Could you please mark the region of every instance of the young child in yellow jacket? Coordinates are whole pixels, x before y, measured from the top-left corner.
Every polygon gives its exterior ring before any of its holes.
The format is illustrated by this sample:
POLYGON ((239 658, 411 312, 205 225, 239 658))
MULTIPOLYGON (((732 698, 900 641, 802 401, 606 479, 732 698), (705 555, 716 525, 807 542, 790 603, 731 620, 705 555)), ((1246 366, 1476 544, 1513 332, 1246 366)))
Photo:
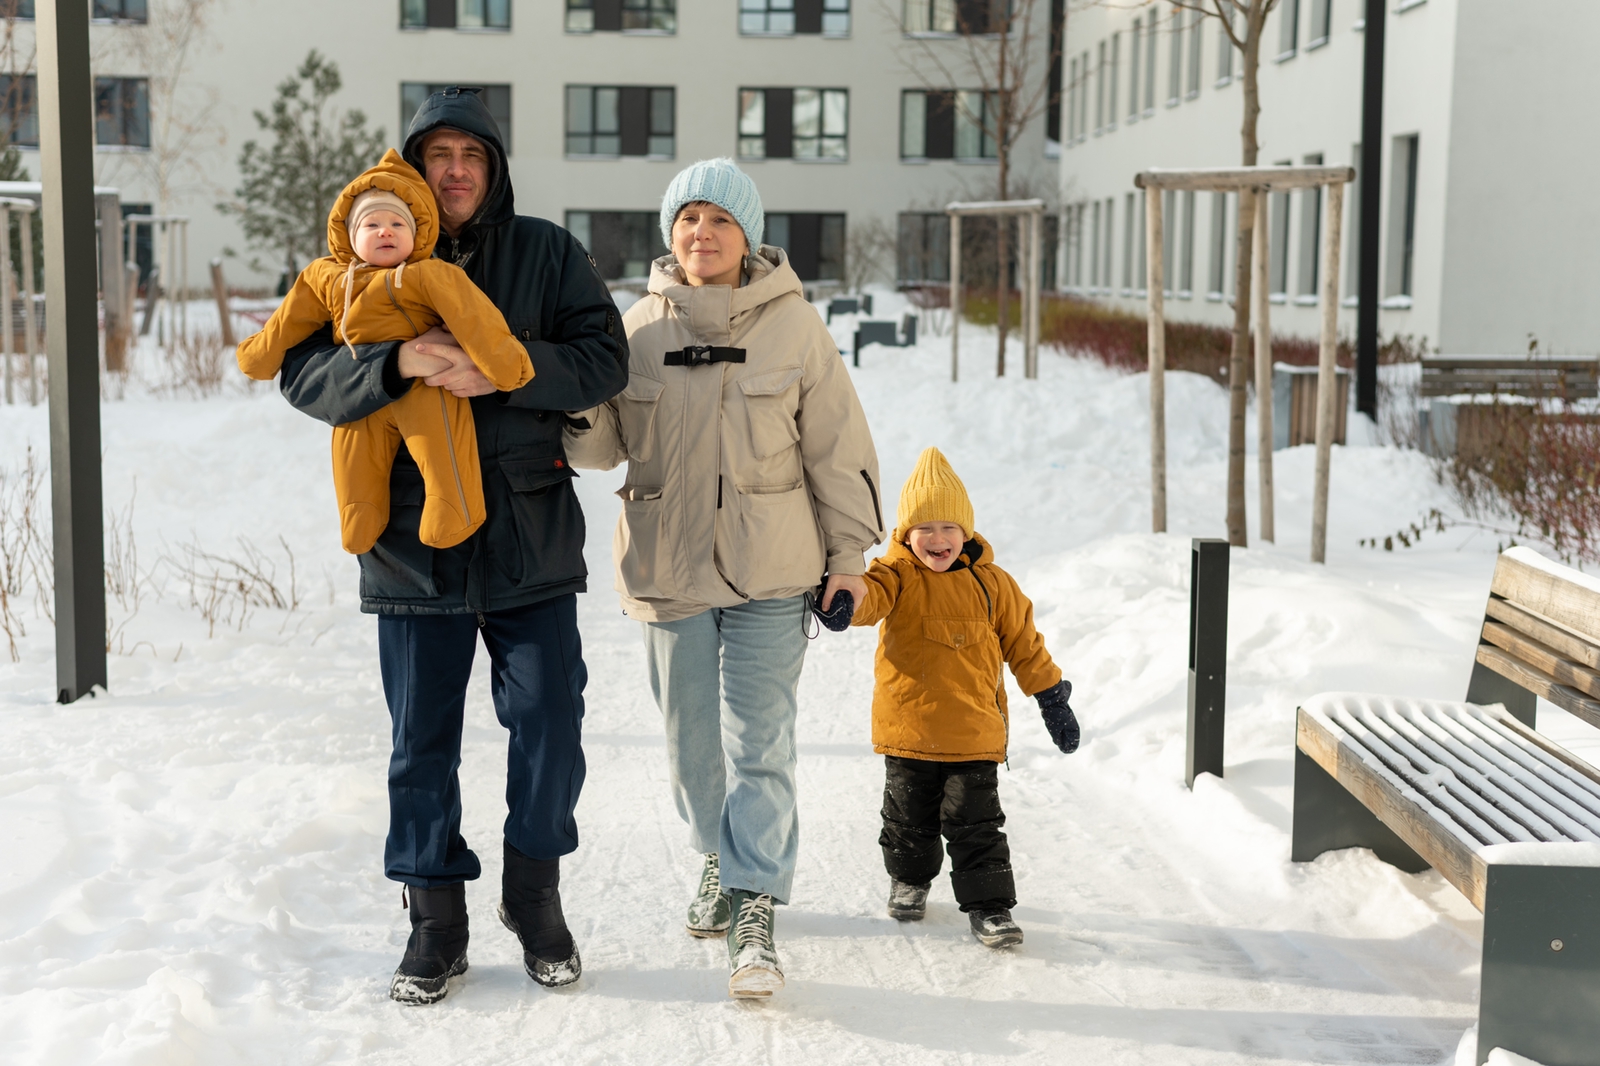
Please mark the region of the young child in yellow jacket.
MULTIPOLYGON (((277 374, 288 351, 331 322, 341 343, 358 344, 412 339, 441 323, 498 390, 512 390, 525 384, 535 375, 526 348, 511 333, 501 313, 460 267, 432 255, 439 231, 434 196, 421 175, 390 148, 380 161, 345 186, 327 220, 330 255, 309 263, 263 329, 238 345, 237 360, 245 375, 265 381, 277 374)), ((369 552, 389 521, 391 466, 402 440, 420 469, 426 493, 418 536, 424 544, 441 549, 462 542, 482 525, 486 515, 475 429, 469 401, 415 379, 408 393, 361 420, 334 427, 333 468, 344 549, 354 554, 369 552)))
POLYGON ((891 880, 888 913, 898 920, 921 920, 929 888, 941 865, 940 834, 948 841, 954 895, 980 943, 997 948, 1020 944, 1024 935, 1011 916, 1016 890, 998 791, 997 764, 1005 760, 1009 723, 1000 665, 1008 663, 1021 689, 1037 698, 1053 742, 1066 754, 1076 750, 1080 730, 1067 702, 1072 688, 1050 657, 1034 625, 1032 605, 1009 574, 995 564, 992 548, 975 532, 973 507, 962 483, 938 449, 927 448, 900 494, 896 527, 887 555, 873 562, 864 577, 868 592, 851 619, 852 625, 880 624, 872 715, 872 738, 876 752, 887 756, 881 845, 891 880))

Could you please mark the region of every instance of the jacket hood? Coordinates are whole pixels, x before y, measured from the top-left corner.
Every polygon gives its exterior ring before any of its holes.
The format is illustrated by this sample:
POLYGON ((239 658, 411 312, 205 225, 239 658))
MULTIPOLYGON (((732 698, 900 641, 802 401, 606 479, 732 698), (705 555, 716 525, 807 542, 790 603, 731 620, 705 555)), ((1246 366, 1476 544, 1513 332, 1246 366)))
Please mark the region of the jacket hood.
POLYGON ((678 307, 681 313, 690 318, 693 305, 709 301, 727 301, 729 319, 791 293, 803 297, 803 286, 783 250, 769 245, 762 245, 749 259, 749 282, 731 290, 726 286, 690 286, 674 255, 661 256, 652 263, 648 291, 663 297, 678 307))
POLYGON ((387 150, 378 164, 365 171, 344 188, 329 215, 327 237, 330 254, 341 264, 347 264, 355 258, 353 242, 345 224, 356 196, 374 187, 391 192, 406 202, 412 213, 417 227, 412 251, 406 262, 414 263, 431 257, 438 237, 438 221, 434 198, 421 175, 392 148, 387 150))
MULTIPOLYGON (((956 561, 945 573, 981 564, 990 565, 996 563, 993 548, 979 533, 974 532, 972 538, 966 541, 956 561)), ((906 541, 906 532, 897 527, 892 532, 885 558, 890 561, 909 561, 924 569, 928 569, 909 547, 906 541)))
POLYGON ((430 133, 439 129, 454 129, 468 134, 485 143, 489 149, 491 168, 489 191, 470 225, 499 225, 510 221, 514 216, 513 192, 509 181, 507 157, 499 127, 476 91, 460 87, 450 87, 430 95, 415 115, 407 131, 402 152, 403 158, 419 172, 424 170, 421 155, 422 140, 430 133))

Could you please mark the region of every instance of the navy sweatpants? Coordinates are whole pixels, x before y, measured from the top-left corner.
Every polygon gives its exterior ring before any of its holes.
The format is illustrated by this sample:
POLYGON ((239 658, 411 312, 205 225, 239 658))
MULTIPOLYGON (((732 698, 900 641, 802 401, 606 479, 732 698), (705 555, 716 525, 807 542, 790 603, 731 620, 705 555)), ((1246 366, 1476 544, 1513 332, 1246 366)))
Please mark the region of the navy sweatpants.
POLYGON ((380 667, 392 724, 393 747, 388 776, 390 827, 385 847, 385 876, 415 887, 430 888, 480 877, 480 862, 461 835, 462 803, 458 776, 466 690, 480 633, 492 661, 491 693, 497 717, 509 731, 505 840, 528 858, 549 859, 574 852, 579 844, 574 811, 586 773, 580 733, 587 674, 576 624, 575 593, 529 606, 484 614, 481 629, 476 614, 379 616, 380 667))

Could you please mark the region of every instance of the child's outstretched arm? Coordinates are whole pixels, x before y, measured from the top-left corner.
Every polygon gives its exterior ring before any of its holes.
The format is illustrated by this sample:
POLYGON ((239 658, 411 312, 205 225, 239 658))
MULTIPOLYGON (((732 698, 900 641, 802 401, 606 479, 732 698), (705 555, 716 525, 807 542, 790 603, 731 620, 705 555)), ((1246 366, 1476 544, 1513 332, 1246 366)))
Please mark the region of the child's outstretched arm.
POLYGON ((855 606, 850 622, 852 626, 874 625, 883 620, 893 608, 901 591, 901 581, 899 573, 880 559, 872 562, 862 577, 866 587, 866 594, 861 603, 855 606))
POLYGON ((325 261, 317 260, 307 266, 300 274, 284 299, 260 331, 241 341, 235 350, 239 368, 249 377, 258 380, 269 380, 277 374, 289 349, 305 341, 331 320, 332 316, 314 284, 322 272, 325 261))
POLYGON ((421 298, 439 314, 445 327, 484 375, 500 391, 511 391, 528 383, 535 374, 526 347, 513 336, 501 312, 458 266, 436 259, 422 261, 407 267, 400 277, 402 286, 421 285, 421 298))

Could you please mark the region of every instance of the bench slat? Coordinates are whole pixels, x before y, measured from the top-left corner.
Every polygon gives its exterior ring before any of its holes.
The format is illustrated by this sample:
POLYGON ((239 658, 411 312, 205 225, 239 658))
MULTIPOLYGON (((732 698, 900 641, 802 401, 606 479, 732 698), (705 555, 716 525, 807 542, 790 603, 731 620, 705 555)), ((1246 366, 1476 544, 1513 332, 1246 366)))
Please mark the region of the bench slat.
POLYGON ((1559 682, 1545 672, 1522 662, 1501 649, 1487 644, 1480 644, 1477 650, 1476 661, 1519 685, 1580 718, 1591 725, 1600 728, 1600 702, 1590 699, 1577 690, 1559 682))
POLYGON ((1591 697, 1600 697, 1600 675, 1563 657, 1558 651, 1497 622, 1485 621, 1482 632, 1482 639, 1549 675, 1554 681, 1570 686, 1591 697))
POLYGON ((1507 550, 1499 556, 1491 583, 1491 592, 1516 605, 1560 624, 1592 640, 1600 640, 1600 584, 1578 572, 1560 568, 1525 548, 1519 547, 1507 550))
POLYGON ((1430 808, 1412 798, 1416 792, 1391 772, 1375 767, 1329 732, 1319 719, 1302 708, 1298 712, 1298 745, 1320 766, 1481 910, 1483 909, 1488 866, 1475 850, 1440 825, 1430 808))
POLYGON ((1486 608, 1486 615, 1495 619, 1557 651, 1568 658, 1593 670, 1600 671, 1600 646, 1556 623, 1498 597, 1491 596, 1486 608))

